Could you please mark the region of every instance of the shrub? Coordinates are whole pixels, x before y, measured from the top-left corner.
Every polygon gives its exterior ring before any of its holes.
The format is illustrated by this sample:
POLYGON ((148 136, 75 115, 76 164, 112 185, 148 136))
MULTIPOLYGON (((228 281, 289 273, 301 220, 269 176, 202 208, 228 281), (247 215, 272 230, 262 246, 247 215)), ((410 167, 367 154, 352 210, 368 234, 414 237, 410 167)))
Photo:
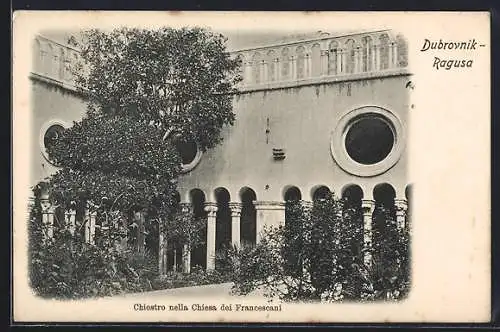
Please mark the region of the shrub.
POLYGON ((243 248, 231 253, 233 270, 233 291, 238 294, 247 294, 257 289, 263 289, 266 296, 276 297, 285 301, 328 301, 402 299, 408 293, 410 285, 409 272, 409 230, 399 231, 391 213, 381 208, 378 215, 385 227, 382 234, 376 234, 374 238, 380 239, 373 248, 373 262, 367 266, 364 265, 362 251, 362 216, 358 207, 343 204, 333 196, 315 201, 312 209, 304 209, 298 201, 287 205, 287 221, 284 227, 267 229, 260 243, 252 248, 243 248))

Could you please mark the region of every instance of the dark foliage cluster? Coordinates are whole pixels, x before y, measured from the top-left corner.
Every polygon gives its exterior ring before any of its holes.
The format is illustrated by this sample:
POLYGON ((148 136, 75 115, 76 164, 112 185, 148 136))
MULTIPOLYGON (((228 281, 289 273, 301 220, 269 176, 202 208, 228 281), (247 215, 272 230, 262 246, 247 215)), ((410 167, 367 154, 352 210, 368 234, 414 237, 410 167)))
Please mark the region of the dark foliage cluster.
POLYGON ((383 223, 386 227, 374 229, 374 238, 378 240, 372 249, 372 260, 368 264, 364 263, 362 214, 360 208, 339 200, 332 196, 315 201, 312 208, 305 208, 301 201, 287 203, 287 221, 284 227, 268 229, 262 241, 252 248, 243 248, 232 253, 234 291, 239 294, 247 294, 260 289, 268 296, 287 301, 370 301, 376 300, 403 299, 407 296, 410 287, 409 238, 409 227, 398 229, 390 209, 379 207, 377 214, 377 223, 383 223))

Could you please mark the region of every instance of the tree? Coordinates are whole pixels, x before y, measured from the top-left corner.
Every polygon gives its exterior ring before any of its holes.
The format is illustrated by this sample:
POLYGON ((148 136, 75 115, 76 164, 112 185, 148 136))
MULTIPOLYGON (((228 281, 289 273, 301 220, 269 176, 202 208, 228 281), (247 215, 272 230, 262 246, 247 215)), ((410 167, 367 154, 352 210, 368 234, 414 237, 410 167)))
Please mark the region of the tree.
POLYGON ((194 141, 202 151, 211 148, 221 141, 221 131, 224 126, 233 124, 235 116, 232 110, 232 93, 236 91, 234 86, 240 79, 238 72, 239 61, 231 59, 225 51, 225 37, 199 28, 145 30, 122 28, 110 32, 91 30, 83 32, 79 42, 73 41, 81 50, 81 61, 73 68, 77 85, 88 101, 88 111, 84 118, 65 131, 61 136, 48 150, 50 157, 62 168, 50 181, 52 198, 62 205, 83 198, 99 203, 104 196, 116 210, 138 209, 164 219, 169 217, 174 203, 173 195, 181 163, 177 144, 194 141))
MULTIPOLYGON (((51 202, 64 209, 73 208, 82 202, 91 203, 90 208, 97 213, 97 223, 106 227, 111 226, 118 230, 136 212, 160 220, 159 232, 163 232, 176 207, 175 190, 182 163, 178 145, 193 141, 202 152, 221 142, 221 129, 234 123, 235 116, 232 110, 232 94, 236 92, 235 85, 240 79, 238 60, 231 59, 225 48, 225 37, 200 28, 163 28, 155 30, 121 28, 111 31, 91 30, 82 32, 80 39, 72 38, 71 42, 80 49, 80 60, 72 68, 77 88, 87 101, 88 107, 85 116, 63 132, 48 148, 50 159, 61 168, 47 181, 51 202)), ((101 244, 113 244, 117 241, 101 241, 101 244)))

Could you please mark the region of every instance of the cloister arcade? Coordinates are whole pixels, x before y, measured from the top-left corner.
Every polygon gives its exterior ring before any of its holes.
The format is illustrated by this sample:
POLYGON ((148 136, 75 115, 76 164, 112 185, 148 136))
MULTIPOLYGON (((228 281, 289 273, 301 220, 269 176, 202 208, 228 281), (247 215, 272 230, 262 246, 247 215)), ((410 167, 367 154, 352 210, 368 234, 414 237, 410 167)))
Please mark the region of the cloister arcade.
MULTIPOLYGON (((191 209, 194 218, 206 219, 206 226, 201 231, 205 243, 186 252, 186 247, 174 246, 166 250, 157 224, 147 225, 146 219, 139 223, 138 233, 143 235, 134 238, 134 243, 129 243, 141 250, 147 249, 160 261, 160 269, 163 273, 174 270, 190 271, 192 267, 198 266, 208 270, 217 268, 215 257, 217 251, 230 246, 251 246, 260 241, 259 235, 265 225, 277 226, 287 224, 286 204, 293 202, 301 202, 305 208, 310 208, 316 200, 320 200, 333 193, 327 185, 317 185, 310 189, 308 195, 302 195, 309 190, 290 185, 283 188, 283 196, 281 201, 259 201, 257 193, 251 187, 244 187, 232 195, 225 187, 218 187, 212 192, 215 202, 207 201, 207 194, 196 188, 189 191, 189 202, 181 202, 179 193, 176 197, 179 209, 191 209)), ((373 229, 378 228, 382 234, 384 225, 378 215, 383 207, 388 210, 396 221, 399 229, 406 228, 406 214, 411 215, 411 185, 406 185, 404 197, 396 197, 396 191, 390 183, 380 183, 375 186, 372 192, 364 192, 360 185, 350 184, 343 187, 340 194, 348 206, 357 207, 362 213, 363 246, 368 248, 379 239, 373 237, 373 229)), ((96 215, 89 212, 88 206, 77 206, 74 210, 66 211, 51 205, 48 199, 42 199, 42 221, 50 226, 48 236, 52 236, 53 230, 63 222, 67 223, 74 232, 79 232, 86 242, 93 243, 99 232, 106 231, 104 225, 96 225, 96 215), (78 223, 85 225, 79 230, 75 227, 78 223)), ((140 215, 131 216, 133 220, 141 219, 140 215)), ((370 260, 369 249, 364 259, 370 260)))

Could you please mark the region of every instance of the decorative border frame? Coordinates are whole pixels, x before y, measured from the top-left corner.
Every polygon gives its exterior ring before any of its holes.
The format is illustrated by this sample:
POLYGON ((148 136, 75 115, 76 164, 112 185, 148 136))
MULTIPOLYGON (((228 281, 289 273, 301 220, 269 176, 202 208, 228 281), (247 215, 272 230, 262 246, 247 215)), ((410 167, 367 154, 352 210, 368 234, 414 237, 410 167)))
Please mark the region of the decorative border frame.
POLYGON ((330 143, 331 154, 336 163, 345 171, 353 175, 364 177, 372 177, 384 173, 394 166, 400 158, 405 147, 406 137, 406 131, 400 119, 393 113, 388 110, 378 106, 365 106, 350 111, 341 117, 336 127, 332 133, 330 143), (349 156, 345 147, 345 139, 348 131, 352 125, 364 116, 373 116, 380 119, 388 124, 394 135, 394 143, 392 148, 388 155, 381 161, 374 164, 367 165, 356 162, 349 156))
POLYGON ((66 121, 59 119, 53 119, 48 121, 47 121, 41 126, 39 136, 39 145, 40 151, 45 160, 55 167, 58 167, 54 163, 49 157, 47 153, 46 148, 44 144, 44 138, 46 133, 49 128, 55 125, 57 125, 61 126, 66 129, 70 127, 70 125, 66 121))

